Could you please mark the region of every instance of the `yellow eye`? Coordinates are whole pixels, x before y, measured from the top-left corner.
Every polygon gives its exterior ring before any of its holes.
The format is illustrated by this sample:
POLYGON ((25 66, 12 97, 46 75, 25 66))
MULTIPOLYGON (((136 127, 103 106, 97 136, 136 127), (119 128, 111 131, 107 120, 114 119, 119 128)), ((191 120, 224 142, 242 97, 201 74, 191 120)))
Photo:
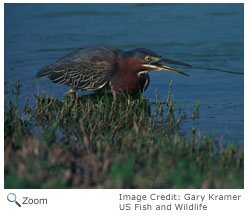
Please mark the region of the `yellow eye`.
POLYGON ((151 57, 150 56, 146 56, 145 59, 148 63, 149 62, 151 61, 151 57))

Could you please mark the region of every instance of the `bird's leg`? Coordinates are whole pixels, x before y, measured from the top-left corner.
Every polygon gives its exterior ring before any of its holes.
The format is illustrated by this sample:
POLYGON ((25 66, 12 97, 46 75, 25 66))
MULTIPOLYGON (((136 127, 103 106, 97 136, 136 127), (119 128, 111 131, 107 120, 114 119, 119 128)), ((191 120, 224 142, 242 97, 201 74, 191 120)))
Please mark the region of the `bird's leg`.
POLYGON ((110 81, 110 89, 113 96, 113 100, 116 101, 116 92, 115 92, 113 87, 110 81))
POLYGON ((73 87, 70 91, 69 89, 69 94, 74 94, 76 91, 73 87))

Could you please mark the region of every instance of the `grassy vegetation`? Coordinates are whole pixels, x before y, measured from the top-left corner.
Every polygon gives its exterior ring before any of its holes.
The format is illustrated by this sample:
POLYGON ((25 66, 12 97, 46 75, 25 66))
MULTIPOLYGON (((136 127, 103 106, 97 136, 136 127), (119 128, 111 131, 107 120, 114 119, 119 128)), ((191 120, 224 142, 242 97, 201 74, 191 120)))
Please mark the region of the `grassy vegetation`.
MULTIPOLYGON (((183 111, 177 112, 169 90, 169 96, 166 102, 159 102, 157 94, 154 104, 150 102, 142 96, 135 98, 123 95, 115 98, 111 95, 91 95, 79 97, 75 95, 67 96, 60 100, 45 94, 35 95, 36 104, 30 107, 28 99, 24 108, 24 112, 19 112, 15 103, 10 101, 5 108, 4 122, 5 126, 5 188, 243 188, 244 155, 242 149, 238 149, 232 142, 225 147, 218 141, 210 136, 199 134, 194 128, 188 135, 180 135, 179 130, 182 120, 186 116, 183 111), (154 112, 151 111, 153 105, 154 112)), ((195 119, 198 115, 198 104, 196 104, 193 115, 189 119, 195 119)), ((17 88, 18 95, 20 85, 17 88)))

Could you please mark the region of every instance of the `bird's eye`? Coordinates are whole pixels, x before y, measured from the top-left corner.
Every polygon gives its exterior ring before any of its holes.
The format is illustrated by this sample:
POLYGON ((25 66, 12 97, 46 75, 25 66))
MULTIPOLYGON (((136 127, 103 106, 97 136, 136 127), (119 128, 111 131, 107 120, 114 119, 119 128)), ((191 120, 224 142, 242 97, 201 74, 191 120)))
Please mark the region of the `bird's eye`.
POLYGON ((149 62, 151 61, 151 57, 150 56, 146 56, 145 59, 148 63, 149 62))

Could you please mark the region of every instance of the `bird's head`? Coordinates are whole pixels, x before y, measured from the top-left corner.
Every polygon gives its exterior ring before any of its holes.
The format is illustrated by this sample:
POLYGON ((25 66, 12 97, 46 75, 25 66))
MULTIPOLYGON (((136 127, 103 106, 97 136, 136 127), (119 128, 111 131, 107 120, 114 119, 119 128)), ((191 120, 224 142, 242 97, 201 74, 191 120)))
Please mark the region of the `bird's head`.
POLYGON ((153 71, 157 71, 164 70, 174 72, 182 75, 189 76, 189 75, 172 68, 166 65, 162 64, 163 63, 168 64, 172 64, 186 66, 191 67, 191 66, 185 63, 178 61, 173 60, 166 58, 163 57, 152 51, 148 49, 143 48, 140 48, 130 51, 127 52, 127 55, 131 57, 131 56, 136 57, 140 59, 140 62, 137 62, 141 65, 140 69, 139 74, 144 72, 153 71))

